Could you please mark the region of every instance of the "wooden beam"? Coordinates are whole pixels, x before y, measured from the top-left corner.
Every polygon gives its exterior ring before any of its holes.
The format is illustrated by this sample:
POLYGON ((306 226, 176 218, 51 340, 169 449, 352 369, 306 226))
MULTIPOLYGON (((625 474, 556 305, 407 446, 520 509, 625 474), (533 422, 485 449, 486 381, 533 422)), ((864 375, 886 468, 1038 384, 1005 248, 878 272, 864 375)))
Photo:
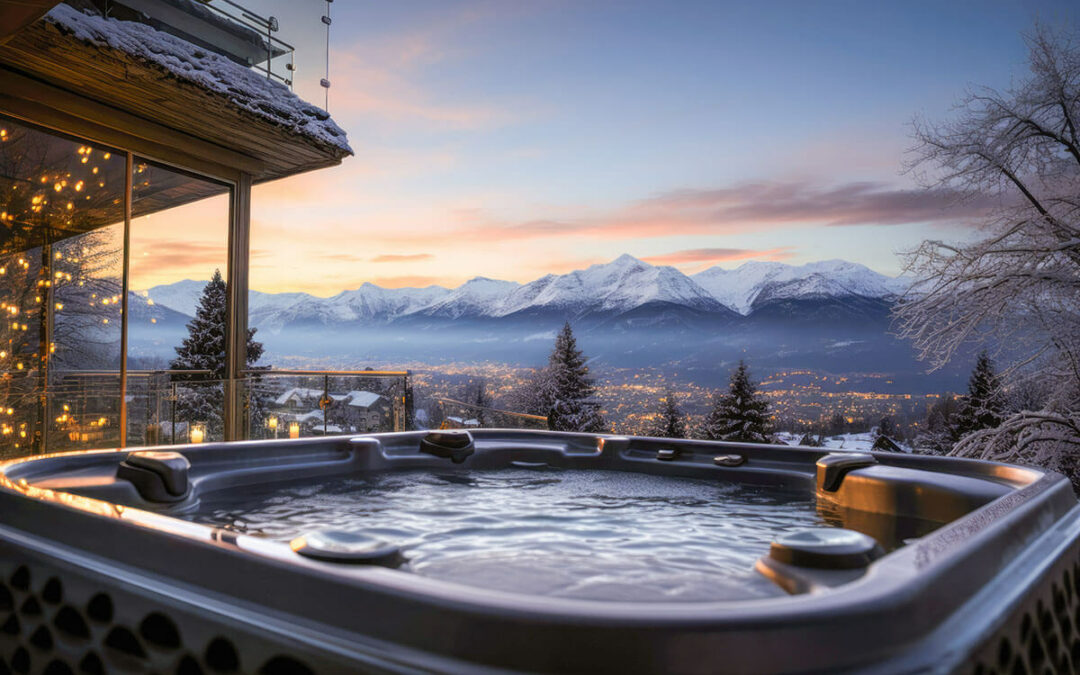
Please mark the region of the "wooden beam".
POLYGON ((13 35, 42 17, 54 6, 59 4, 59 0, 0 0, 0 45, 10 39, 13 35))
POLYGON ((14 116, 116 147, 131 150, 150 159, 184 166, 200 172, 200 165, 214 175, 221 176, 243 172, 260 173, 266 169, 264 163, 258 159, 206 142, 156 123, 115 109, 52 85, 38 81, 0 66, 0 106, 14 116), (48 117, 56 121, 51 125, 48 117))
POLYGON ((234 187, 232 195, 228 244, 227 289, 226 307, 227 327, 225 401, 225 440, 244 440, 247 418, 244 402, 243 381, 247 368, 248 299, 249 273, 251 176, 244 174, 234 187))

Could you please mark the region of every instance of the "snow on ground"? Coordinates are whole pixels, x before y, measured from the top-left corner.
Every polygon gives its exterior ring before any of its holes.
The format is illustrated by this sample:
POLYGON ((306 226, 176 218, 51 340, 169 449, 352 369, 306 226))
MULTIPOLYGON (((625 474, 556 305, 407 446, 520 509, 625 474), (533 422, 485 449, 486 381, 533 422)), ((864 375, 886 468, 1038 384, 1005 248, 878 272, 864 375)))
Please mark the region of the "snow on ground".
MULTIPOLYGON (((823 448, 830 450, 838 450, 858 452, 866 452, 871 451, 875 440, 874 432, 859 432, 825 437, 823 448)), ((797 446, 804 434, 796 434, 789 432, 778 432, 775 436, 785 444, 797 446)), ((898 443, 905 452, 911 452, 910 448, 905 443, 898 443)))
POLYGON ((141 23, 123 21, 85 13, 62 3, 50 10, 44 19, 84 42, 117 50, 158 65, 177 78, 228 97, 233 104, 273 123, 287 128, 294 133, 351 153, 345 133, 330 117, 326 111, 304 101, 282 84, 271 80, 222 56, 141 23))

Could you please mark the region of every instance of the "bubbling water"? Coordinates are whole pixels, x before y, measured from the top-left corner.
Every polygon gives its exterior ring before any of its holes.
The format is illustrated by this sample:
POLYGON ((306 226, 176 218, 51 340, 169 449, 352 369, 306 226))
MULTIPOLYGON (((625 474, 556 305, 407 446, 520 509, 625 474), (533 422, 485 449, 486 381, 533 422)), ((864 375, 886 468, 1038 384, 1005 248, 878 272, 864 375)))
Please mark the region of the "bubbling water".
POLYGON ((284 542, 311 530, 329 528, 362 532, 400 545, 412 573, 483 588, 546 596, 616 601, 670 601, 695 602, 773 597, 784 593, 752 569, 756 560, 767 552, 770 542, 782 532, 824 525, 809 493, 705 480, 610 471, 531 469, 384 472, 346 478, 270 485, 209 495, 187 519, 284 542))

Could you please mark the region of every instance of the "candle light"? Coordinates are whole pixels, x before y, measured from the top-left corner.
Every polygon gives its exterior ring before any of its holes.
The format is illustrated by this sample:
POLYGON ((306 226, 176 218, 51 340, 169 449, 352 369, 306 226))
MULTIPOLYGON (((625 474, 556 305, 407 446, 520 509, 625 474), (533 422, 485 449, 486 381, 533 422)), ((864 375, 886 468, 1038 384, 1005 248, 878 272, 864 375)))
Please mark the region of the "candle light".
POLYGON ((200 425, 196 425, 191 428, 190 437, 190 442, 194 444, 202 443, 204 439, 204 428, 200 425))
POLYGON ((268 428, 273 431, 274 438, 278 438, 278 420, 276 416, 272 416, 268 419, 267 424, 268 428))
POLYGON ((300 424, 294 422, 289 425, 289 438, 299 438, 300 434, 300 424))

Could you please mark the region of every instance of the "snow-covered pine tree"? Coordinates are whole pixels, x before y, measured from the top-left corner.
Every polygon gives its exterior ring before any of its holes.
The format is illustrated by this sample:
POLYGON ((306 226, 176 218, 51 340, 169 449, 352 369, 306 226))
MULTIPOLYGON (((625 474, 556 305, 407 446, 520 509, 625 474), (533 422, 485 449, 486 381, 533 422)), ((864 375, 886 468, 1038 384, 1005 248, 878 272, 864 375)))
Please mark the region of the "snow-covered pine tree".
POLYGON ((978 430, 995 428, 1001 424, 1004 408, 1004 403, 1001 391, 1001 385, 993 364, 985 350, 978 355, 975 366, 969 379, 967 395, 963 398, 961 409, 956 418, 957 430, 961 436, 978 430))
POLYGON ((659 415, 649 431, 650 436, 662 438, 687 438, 687 425, 685 417, 678 407, 675 397, 674 392, 669 389, 662 400, 659 415))
MULTIPOLYGON (((226 303, 226 285, 218 269, 203 290, 194 317, 187 325, 189 334, 175 350, 178 356, 170 363, 171 370, 209 370, 210 376, 193 376, 175 375, 172 379, 189 382, 179 393, 176 408, 177 419, 192 424, 205 424, 208 438, 222 439, 223 429, 224 393, 221 382, 227 378, 226 364, 227 326, 226 303), (208 379, 215 381, 202 383, 197 380, 208 379)), ((250 369, 263 354, 263 344, 252 339, 257 329, 248 329, 246 363, 250 369)))
POLYGON ((924 454, 943 455, 948 454, 960 437, 956 421, 959 410, 959 405, 952 394, 943 394, 939 402, 929 409, 925 425, 915 439, 914 446, 916 450, 924 454))
POLYGON ((549 429, 557 431, 567 431, 600 433, 607 430, 605 422, 600 412, 598 403, 595 398, 595 387, 589 376, 589 369, 582 353, 577 347, 570 324, 566 322, 556 337, 554 348, 550 356, 545 376, 540 383, 544 390, 539 398, 548 403, 547 417, 549 429))
POLYGON ((898 429, 892 420, 889 416, 885 416, 880 421, 876 429, 875 437, 879 437, 883 436, 892 440, 898 440, 898 429))
POLYGON ((706 418, 705 433, 707 439, 714 440, 760 443, 770 443, 769 434, 768 402, 758 392, 756 386, 751 379, 745 362, 741 361, 731 376, 728 393, 714 397, 714 406, 706 418))

